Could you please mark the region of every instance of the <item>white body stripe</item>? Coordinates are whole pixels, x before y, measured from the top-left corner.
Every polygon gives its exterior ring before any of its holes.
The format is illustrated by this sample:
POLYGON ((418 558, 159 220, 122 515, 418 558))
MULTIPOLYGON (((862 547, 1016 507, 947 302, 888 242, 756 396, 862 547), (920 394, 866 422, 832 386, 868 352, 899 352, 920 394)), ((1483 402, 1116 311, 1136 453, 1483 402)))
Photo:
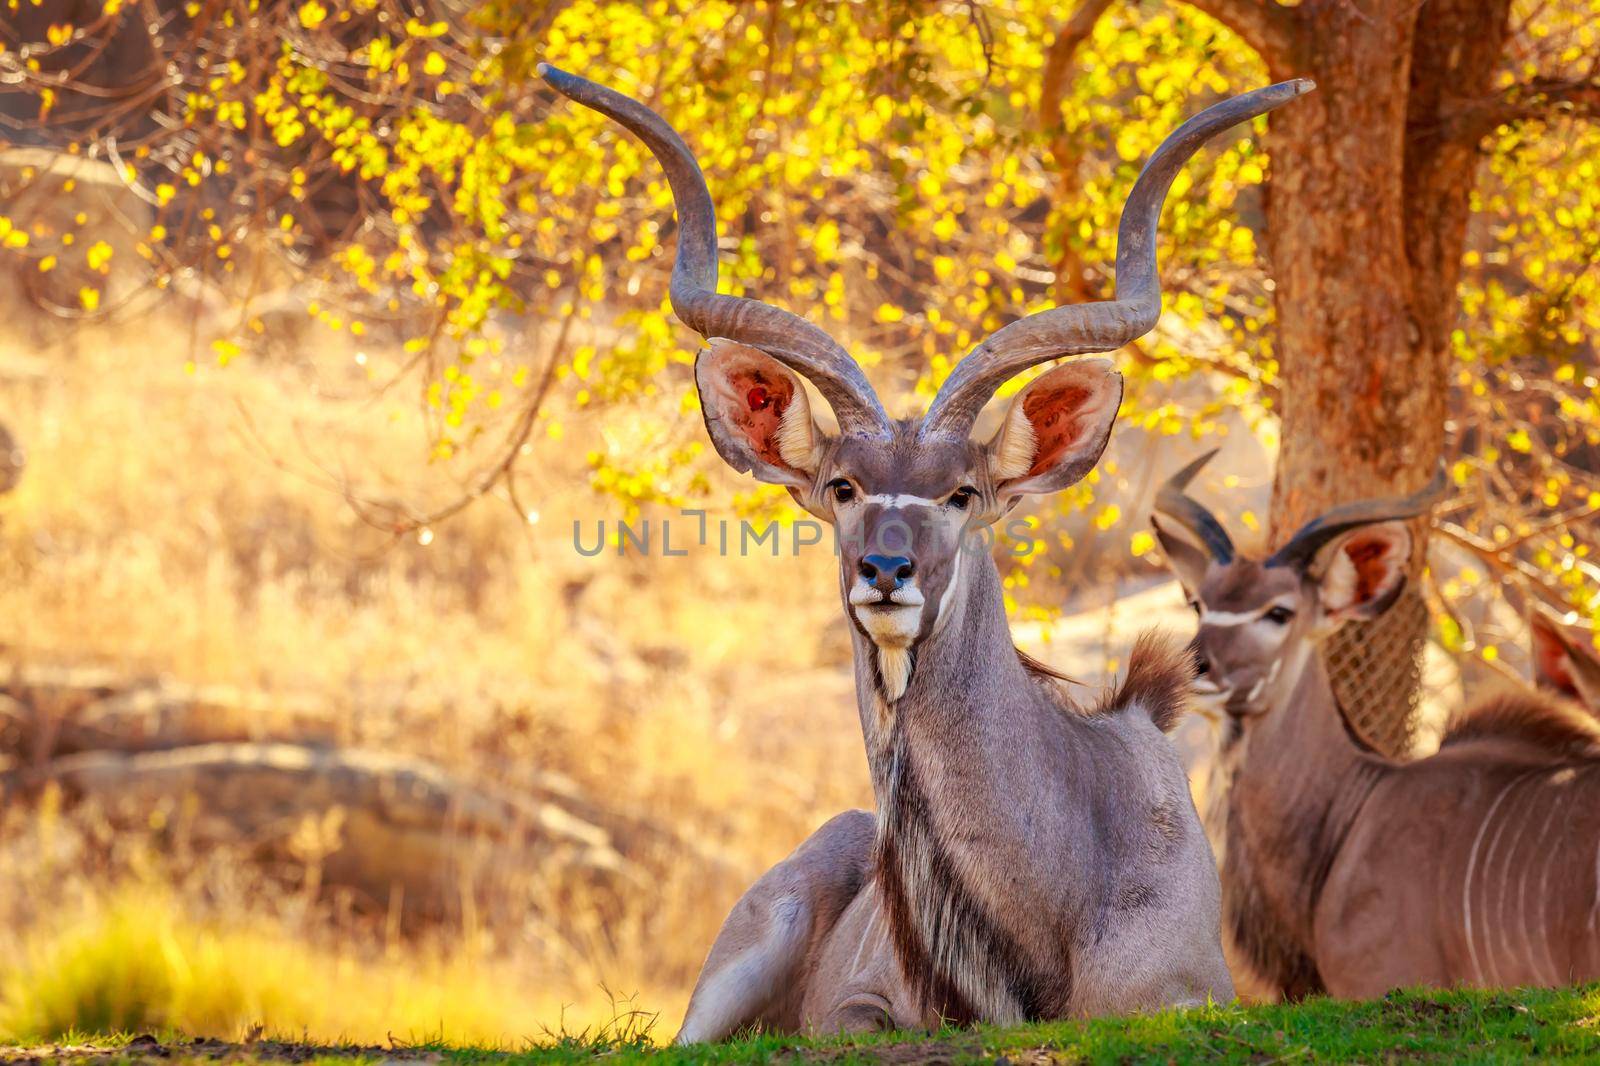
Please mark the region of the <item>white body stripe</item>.
POLYGON ((1496 796, 1485 815, 1473 842, 1463 882, 1463 914, 1465 934, 1469 955, 1473 964, 1475 982, 1481 986, 1484 982, 1484 972, 1478 953, 1473 931, 1473 915, 1472 898, 1473 878, 1484 836, 1500 805, 1511 790, 1523 779, 1519 776, 1506 784, 1496 796))

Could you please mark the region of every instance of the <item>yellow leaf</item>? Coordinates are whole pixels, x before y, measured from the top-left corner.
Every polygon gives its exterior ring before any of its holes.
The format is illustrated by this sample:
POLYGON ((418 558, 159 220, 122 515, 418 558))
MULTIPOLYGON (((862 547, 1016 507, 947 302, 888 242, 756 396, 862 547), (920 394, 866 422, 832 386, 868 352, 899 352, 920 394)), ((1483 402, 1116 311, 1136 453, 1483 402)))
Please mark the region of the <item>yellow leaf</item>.
POLYGON ((38 270, 42 273, 47 273, 56 266, 57 260, 54 255, 47 255, 40 260, 38 264, 38 270))
POLYGON ((1147 531, 1142 530, 1133 534, 1130 541, 1130 550, 1132 555, 1136 557, 1142 557, 1151 551, 1155 544, 1153 536, 1147 531))
POLYGON ((317 0, 308 0, 299 7, 299 22, 307 29, 314 30, 324 22, 328 14, 328 10, 317 0))
POLYGON ((106 241, 100 240, 88 248, 85 254, 86 261, 90 269, 106 274, 110 270, 108 265, 113 255, 113 249, 106 241))
POLYGON ((98 308, 100 301, 100 294, 97 289, 90 287, 84 287, 79 290, 78 295, 80 303, 84 310, 88 312, 94 312, 98 308))
POLYGON ((428 75, 437 77, 445 73, 447 64, 443 56, 437 52, 430 52, 424 62, 424 70, 428 75))

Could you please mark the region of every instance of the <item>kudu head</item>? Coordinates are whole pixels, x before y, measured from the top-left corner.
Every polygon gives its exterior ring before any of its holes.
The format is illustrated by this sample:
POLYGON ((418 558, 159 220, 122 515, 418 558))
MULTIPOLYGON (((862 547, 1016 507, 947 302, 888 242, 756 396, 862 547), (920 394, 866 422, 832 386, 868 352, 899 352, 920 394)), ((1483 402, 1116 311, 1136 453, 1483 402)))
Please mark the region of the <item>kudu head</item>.
POLYGON ((1530 617, 1530 633, 1534 680, 1539 687, 1576 701, 1600 716, 1600 655, 1589 633, 1569 627, 1535 607, 1530 617))
POLYGON ((1404 586, 1413 543, 1408 521, 1428 513, 1445 492, 1442 470, 1425 488, 1409 496, 1362 501, 1335 508, 1304 525, 1281 548, 1261 560, 1241 556, 1217 517, 1185 492, 1189 484, 1216 451, 1206 453, 1171 477, 1158 492, 1152 521, 1167 559, 1200 619, 1195 647, 1200 672, 1194 689, 1199 706, 1215 713, 1225 713, 1241 724, 1268 713, 1279 701, 1281 683, 1292 684, 1305 655, 1324 637, 1350 619, 1378 617, 1394 603, 1404 586))
POLYGON ((1001 386, 1025 370, 1065 356, 1114 351, 1153 328, 1161 310, 1154 234, 1167 190, 1184 163, 1209 137, 1309 91, 1310 81, 1289 81, 1224 101, 1183 124, 1152 156, 1125 205, 1119 231, 1115 301, 1052 308, 1012 322, 983 341, 958 364, 922 418, 890 419, 855 359, 816 326, 774 305, 717 293, 717 231, 712 202, 701 172, 685 143, 665 121, 638 102, 574 75, 541 64, 540 74, 556 91, 621 123, 644 142, 666 171, 680 223, 669 297, 677 317, 709 341, 696 360, 695 377, 706 427, 718 453, 735 469, 786 488, 802 508, 837 528, 845 610, 880 651, 887 694, 896 699, 909 681, 910 649, 939 629, 963 597, 973 569, 994 564, 986 551, 967 551, 1023 495, 1056 492, 1082 479, 1099 460, 1121 401, 1122 379, 1108 360, 1081 360, 1062 365, 1032 382, 1014 398, 1000 430, 986 443, 970 439, 975 417, 1001 386), (802 378, 813 385, 836 415, 838 433, 827 433, 813 418, 802 378))

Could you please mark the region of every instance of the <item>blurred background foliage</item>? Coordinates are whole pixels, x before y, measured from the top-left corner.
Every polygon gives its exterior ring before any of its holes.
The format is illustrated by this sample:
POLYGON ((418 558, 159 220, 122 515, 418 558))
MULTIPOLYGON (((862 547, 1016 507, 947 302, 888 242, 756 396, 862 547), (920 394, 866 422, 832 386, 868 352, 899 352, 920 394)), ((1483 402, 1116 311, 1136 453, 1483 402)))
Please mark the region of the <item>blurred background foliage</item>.
MULTIPOLYGON (((229 362, 265 327, 252 302, 292 277, 317 283, 304 305, 324 332, 401 337, 410 359, 368 370, 375 388, 415 387, 430 410, 430 456, 457 469, 469 494, 515 496, 521 461, 560 443, 573 417, 630 423, 640 398, 670 391, 690 410, 693 340, 672 320, 663 295, 672 242, 670 194, 642 147, 590 112, 554 103, 531 70, 541 60, 595 76, 647 101, 683 131, 710 176, 721 217, 725 288, 785 304, 833 330, 865 362, 896 410, 911 411, 971 345, 1008 320, 1056 301, 1107 296, 1119 204, 1153 145, 1187 113, 1266 77, 1256 54, 1226 26, 1180 3, 1087 4, 1075 14, 1054 4, 604 3, 207 2, 19 3, 19 28, 6 52, 11 138, 108 159, 154 214, 132 245, 158 287, 220 283, 238 315, 190 357, 229 362), (560 322, 548 337, 528 324, 560 322)), ((1504 562, 1541 586, 1536 597, 1591 618, 1600 610, 1584 527, 1600 502, 1591 471, 1600 418, 1594 388, 1597 126, 1556 105, 1486 134, 1454 346, 1456 481, 1471 502, 1458 540, 1493 563, 1466 576, 1475 589, 1504 562)), ((1124 419, 1166 436, 1206 437, 1227 408, 1271 438, 1277 377, 1272 343, 1271 274, 1255 238, 1267 158, 1247 130, 1185 172, 1161 230, 1169 312, 1162 331, 1123 360, 1135 382, 1124 419), (1142 387, 1208 372, 1204 391, 1142 387)), ((587 457, 592 485, 628 504, 695 501, 708 489, 695 418, 621 432, 587 457)), ((58 278, 50 288, 63 314, 112 314, 98 281, 124 252, 95 234, 6 224, 9 253, 58 278)), ((1501 83, 1521 85, 1592 67, 1597 52, 1592 4, 1522 3, 1501 83)), ((372 521, 410 532, 453 512, 457 504, 366 506, 372 521)), ((1095 517, 1142 549, 1141 517, 1104 504, 1095 517)), ((1061 506, 1093 507, 1088 484, 1061 506)))
MULTIPOLYGON (((866 795, 838 646, 821 634, 836 614, 826 560, 758 573, 774 602, 748 602, 758 560, 722 574, 633 559, 578 566, 561 523, 600 512, 637 521, 687 505, 793 518, 785 496, 727 478, 705 445, 690 377, 696 342, 666 307, 674 225, 667 185, 643 148, 593 113, 558 101, 533 74, 540 61, 588 75, 648 102, 685 134, 718 202, 724 289, 784 305, 825 327, 863 361, 892 414, 917 411, 960 355, 1004 322, 1053 303, 1108 297, 1118 211, 1144 159, 1167 132, 1204 105, 1267 81, 1266 66, 1239 34, 1190 5, 1162 0, 1123 3, 519 2, 452 0, 6 0, 0 24, 0 263, 12 285, 5 395, 30 471, 0 512, 7 574, 3 644, 16 660, 89 660, 188 680, 313 693, 339 742, 428 756, 460 775, 571 808, 604 796, 605 812, 585 809, 660 903, 647 907, 586 858, 446 905, 445 943, 497 958, 524 951, 539 987, 587 997, 601 978, 647 988, 672 1010, 733 894, 827 814, 866 795), (823 691, 839 697, 822 733, 813 712, 823 691), (673 824, 704 838, 690 863, 673 824)), ((1599 128, 1586 98, 1553 103, 1535 94, 1484 129, 1454 337, 1447 454, 1459 496, 1439 517, 1431 594, 1441 646, 1504 672, 1528 604, 1543 603, 1579 626, 1600 624, 1599 128)), ((1262 537, 1281 395, 1273 341, 1273 274, 1259 238, 1271 171, 1258 122, 1206 151, 1179 177, 1159 232, 1167 311, 1157 332, 1118 356, 1130 384, 1120 435, 1140 442, 1034 518, 1040 536, 1007 580, 1020 615, 1044 617, 1123 593, 1161 573, 1141 507, 1154 478, 1219 439, 1248 447, 1213 485, 1234 528, 1262 537)), ((1595 78, 1600 1, 1519 0, 1498 86, 1595 78)), ((169 822, 145 845, 95 835, 120 816, 95 804, 71 832, 12 811, 8 838, 47 871, 91 869, 149 901, 169 822)), ((260 919, 297 936, 348 921, 396 951, 399 907, 338 896, 300 841, 299 822, 268 869, 310 893, 260 919)), ((34 960, 56 943, 32 904, 13 914, 34 960)), ((60 751, 24 728, 6 753, 13 770, 60 751)), ((219 740, 303 741, 270 714, 219 740)), ((11 1027, 45 1033, 44 1005, 14 995, 11 1027)), ((82 903, 126 934, 122 897, 98 902, 82 903)), ((1083 675, 1116 665, 1107 636, 1083 675)), ((178 886, 227 911, 204 878, 178 886)), ((262 1009, 242 991, 229 1025, 262 1009)), ((169 937, 198 951, 210 932, 169 937)))
MULTIPOLYGON (((640 146, 584 110, 555 105, 531 73, 539 60, 595 75, 647 101, 685 132, 716 189, 728 288, 787 304, 837 332, 906 410, 978 339, 1017 315, 1058 300, 1105 296, 1119 203, 1157 139, 1200 105, 1265 78, 1255 53, 1224 25, 1179 4, 1089 5, 1069 22, 1053 4, 414 4, 379 1, 145 3, 36 11, 3 59, 33 104, 11 105, 16 136, 109 159, 156 213, 135 247, 157 285, 227 277, 241 309, 234 330, 209 339, 210 356, 226 363, 262 328, 249 299, 276 266, 313 276, 327 289, 307 309, 326 329, 362 336, 381 322, 398 328, 414 358, 404 364, 433 413, 432 457, 461 465, 477 492, 516 490, 516 455, 561 439, 564 420, 596 407, 622 418, 637 396, 687 388, 693 349, 663 299, 672 230, 669 191, 640 146), (534 339, 508 315, 564 322, 556 338, 534 339), (558 389, 571 402, 558 414, 545 403, 558 389)), ((1582 559, 1592 545, 1552 532, 1552 519, 1595 514, 1594 485, 1573 482, 1569 452, 1596 447, 1593 370, 1596 128, 1555 111, 1488 135, 1462 297, 1457 442, 1487 439, 1456 472, 1493 520, 1475 533, 1497 547, 1514 539, 1577 611, 1600 611, 1582 559)), ((1251 224, 1268 160, 1248 133, 1188 170, 1163 228, 1168 328, 1127 360, 1137 380, 1167 381, 1202 369, 1220 374, 1216 391, 1179 413, 1167 392, 1133 391, 1126 417, 1164 434, 1206 436, 1224 405, 1260 424, 1274 404, 1270 279, 1251 224)), ((704 492, 697 428, 690 419, 588 456, 594 487, 628 501, 687 501, 704 492)), ((1595 61, 1594 12, 1587 3, 1527 4, 1505 63, 1506 85, 1595 61)), ((12 229, 4 243, 45 271, 71 266, 78 313, 108 313, 93 274, 109 272, 115 249, 90 234, 12 229)), ((409 510, 375 519, 416 528, 434 516, 409 510)), ((1101 528, 1139 518, 1101 511, 1101 528)), ((1089 486, 1066 503, 1088 506, 1089 486)))

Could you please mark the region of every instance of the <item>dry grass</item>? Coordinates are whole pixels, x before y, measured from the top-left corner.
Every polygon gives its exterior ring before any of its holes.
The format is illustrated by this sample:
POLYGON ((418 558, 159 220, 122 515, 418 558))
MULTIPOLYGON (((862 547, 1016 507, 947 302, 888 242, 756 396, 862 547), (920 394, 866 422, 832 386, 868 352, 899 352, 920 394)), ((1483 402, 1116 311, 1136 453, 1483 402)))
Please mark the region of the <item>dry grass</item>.
POLYGON ((392 1037, 409 1042, 430 1039, 506 1045, 527 1036, 533 1019, 561 1017, 564 1005, 559 998, 522 987, 526 976, 507 964, 429 948, 413 948, 400 957, 373 957, 348 943, 311 941, 242 908, 226 920, 196 919, 168 886, 127 884, 84 904, 66 908, 25 938, 8 974, 0 1016, 0 1030, 11 1040, 47 1038, 74 1030, 107 1033, 172 1031, 241 1040, 260 1026, 281 1033, 308 1033, 323 1039, 375 1043, 392 1037))

